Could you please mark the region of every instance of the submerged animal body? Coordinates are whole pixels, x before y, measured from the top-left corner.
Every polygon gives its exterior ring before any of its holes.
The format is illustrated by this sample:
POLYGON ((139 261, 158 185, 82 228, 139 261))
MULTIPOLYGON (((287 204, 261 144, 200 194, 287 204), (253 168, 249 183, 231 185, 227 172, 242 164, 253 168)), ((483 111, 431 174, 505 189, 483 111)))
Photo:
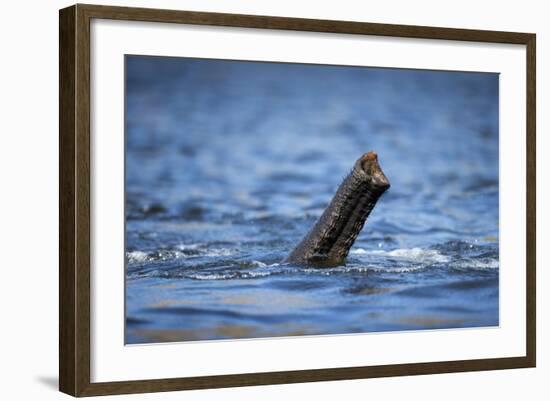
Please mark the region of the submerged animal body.
POLYGON ((378 162, 377 153, 370 151, 357 160, 352 170, 340 185, 331 202, 313 227, 283 262, 328 267, 342 264, 380 196, 390 187, 389 181, 383 172, 378 162))

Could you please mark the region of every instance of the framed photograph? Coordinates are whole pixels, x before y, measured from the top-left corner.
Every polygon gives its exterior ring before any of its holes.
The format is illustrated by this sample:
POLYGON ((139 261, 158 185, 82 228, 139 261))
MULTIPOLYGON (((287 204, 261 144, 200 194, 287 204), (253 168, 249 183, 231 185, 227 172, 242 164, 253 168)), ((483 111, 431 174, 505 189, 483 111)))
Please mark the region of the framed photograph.
POLYGON ((86 5, 75 5, 60 11, 60 391, 76 396, 133 393, 533 367, 536 361, 535 274, 535 34, 86 5))

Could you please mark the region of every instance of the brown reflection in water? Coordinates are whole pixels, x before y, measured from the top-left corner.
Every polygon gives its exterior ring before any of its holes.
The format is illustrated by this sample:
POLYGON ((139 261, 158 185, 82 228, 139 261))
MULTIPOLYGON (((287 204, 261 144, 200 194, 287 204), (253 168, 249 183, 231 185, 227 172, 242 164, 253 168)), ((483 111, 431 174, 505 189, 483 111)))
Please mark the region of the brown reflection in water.
POLYGON ((273 331, 269 332, 257 330, 258 327, 242 325, 223 325, 215 327, 190 329, 157 329, 143 328, 131 330, 132 334, 142 340, 137 342, 138 343, 165 342, 177 342, 186 341, 209 340, 234 339, 274 337, 287 336, 298 336, 312 334, 310 327, 306 325, 287 324, 273 325, 273 331))
POLYGON ((464 325, 469 319, 462 319, 458 318, 454 319, 443 318, 435 316, 410 316, 408 317, 403 317, 397 320, 398 323, 406 325, 410 325, 417 326, 423 328, 450 327, 455 327, 464 325))

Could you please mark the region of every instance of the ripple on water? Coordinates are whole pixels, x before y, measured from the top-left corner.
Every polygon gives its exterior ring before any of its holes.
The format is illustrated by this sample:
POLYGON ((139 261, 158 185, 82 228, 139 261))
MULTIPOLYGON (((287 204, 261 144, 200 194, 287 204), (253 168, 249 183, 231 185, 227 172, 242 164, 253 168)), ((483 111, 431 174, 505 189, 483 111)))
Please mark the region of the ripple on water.
POLYGON ((498 241, 498 74, 350 68, 292 64, 133 56, 127 59, 126 132, 126 305, 129 343, 361 332, 498 325, 499 246, 498 241), (352 163, 362 152, 375 149, 392 186, 376 206, 343 267, 321 269, 280 263, 320 216, 352 163))

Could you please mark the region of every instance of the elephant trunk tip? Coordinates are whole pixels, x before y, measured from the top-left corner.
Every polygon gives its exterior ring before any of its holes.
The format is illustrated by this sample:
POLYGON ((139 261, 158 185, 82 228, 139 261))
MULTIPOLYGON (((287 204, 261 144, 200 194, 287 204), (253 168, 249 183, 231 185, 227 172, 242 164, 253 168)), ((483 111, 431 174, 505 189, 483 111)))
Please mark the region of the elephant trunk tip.
POLYGON ((370 180, 372 185, 376 188, 382 191, 386 190, 391 186, 388 179, 383 172, 378 162, 378 157, 376 152, 371 151, 364 154, 359 160, 359 164, 361 169, 370 180))
POLYGON ((328 267, 336 266, 344 263, 350 249, 379 198, 390 186, 389 181, 381 169, 376 152, 371 151, 362 155, 355 163, 351 171, 344 179, 330 203, 311 229, 285 260, 286 263, 292 263, 328 267))

